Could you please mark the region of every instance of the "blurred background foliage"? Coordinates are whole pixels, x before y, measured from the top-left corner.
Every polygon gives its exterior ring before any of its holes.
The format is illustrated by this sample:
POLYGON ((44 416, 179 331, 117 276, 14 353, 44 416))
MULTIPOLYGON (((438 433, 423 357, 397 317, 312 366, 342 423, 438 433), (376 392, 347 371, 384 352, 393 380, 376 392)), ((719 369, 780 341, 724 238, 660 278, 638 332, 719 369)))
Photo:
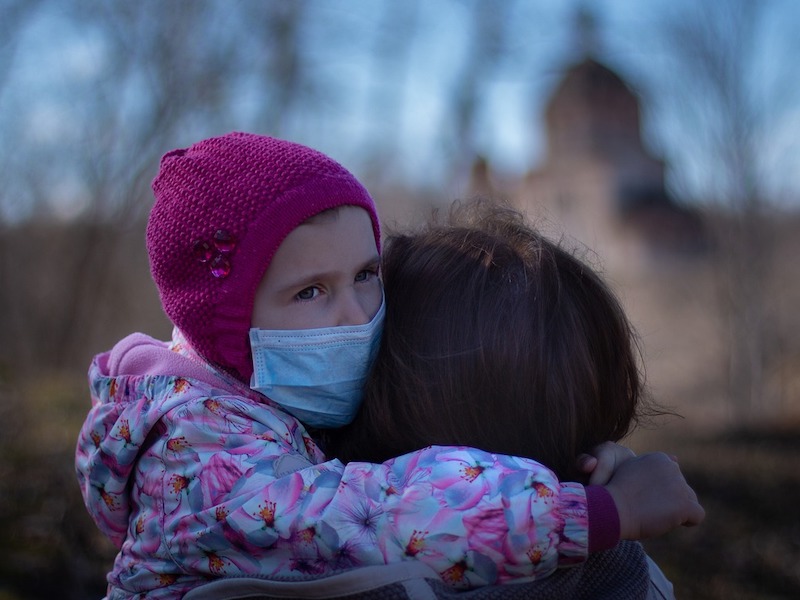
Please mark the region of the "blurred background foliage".
POLYGON ((283 137, 319 148, 349 167, 373 192, 386 225, 400 227, 425 217, 431 209, 480 190, 518 201, 533 174, 554 160, 544 114, 565 73, 588 57, 614 70, 637 97, 644 148, 663 162, 665 191, 671 204, 696 215, 708 237, 708 251, 691 261, 645 261, 593 239, 583 239, 620 293, 641 333, 653 395, 685 417, 636 434, 630 443, 638 450, 661 448, 677 454, 710 512, 704 527, 667 536, 647 546, 684 598, 792 598, 800 596, 800 468, 800 267, 800 76, 798 72, 800 5, 793 0, 723 0, 719 2, 609 0, 562 2, 544 0, 340 1, 220 0, 0 0, 0 376, 0 538, 5 556, 0 567, 0 598, 99 598, 113 552, 85 515, 72 471, 73 445, 88 404, 84 377, 90 358, 133 330, 163 337, 170 333, 148 273, 142 230, 152 200, 149 185, 164 151, 229 131, 246 130, 283 137))

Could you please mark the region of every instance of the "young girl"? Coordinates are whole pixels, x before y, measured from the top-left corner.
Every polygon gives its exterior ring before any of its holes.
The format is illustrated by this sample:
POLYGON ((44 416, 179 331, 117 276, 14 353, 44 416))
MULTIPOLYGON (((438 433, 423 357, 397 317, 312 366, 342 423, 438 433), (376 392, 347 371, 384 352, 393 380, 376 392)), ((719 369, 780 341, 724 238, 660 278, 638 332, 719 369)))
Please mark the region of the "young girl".
MULTIPOLYGON (((491 452, 531 457, 550 467, 563 479, 578 478, 574 457, 606 440, 618 441, 629 433, 641 409, 642 390, 633 330, 613 293, 590 267, 531 229, 513 209, 486 202, 474 202, 456 210, 450 225, 433 225, 418 234, 396 236, 388 242, 383 261, 387 307, 383 341, 367 384, 361 410, 352 424, 331 434, 330 455, 343 459, 380 461, 427 445, 467 444, 491 452)), ((620 581, 630 582, 636 573, 647 574, 645 556, 641 553, 618 565, 628 575, 620 581)), ((651 562, 651 569, 664 597, 671 597, 671 586, 651 562)), ((549 586, 547 598, 573 598, 576 590, 566 584, 558 595, 549 586)), ((633 460, 671 462, 665 455, 650 455, 633 460)), ((584 584, 600 583, 595 572, 584 584)), ((572 569, 567 584, 579 583, 572 569)), ((619 589, 609 597, 628 597, 619 589)), ((592 597, 602 597, 596 588, 592 597)))
MULTIPOLYGON (((460 582, 472 585, 547 575, 559 565, 584 560, 588 552, 611 546, 619 539, 620 522, 608 488, 559 482, 552 472, 531 460, 489 455, 463 448, 427 448, 381 464, 328 462, 311 434, 348 423, 355 414, 383 324, 383 291, 378 277, 379 225, 373 201, 357 180, 334 160, 303 146, 263 136, 234 132, 165 154, 153 186, 156 200, 147 226, 147 247, 153 276, 165 311, 175 326, 172 341, 164 343, 137 333, 94 359, 90 371, 92 407, 78 438, 76 466, 86 506, 98 525, 120 549, 108 579, 108 598, 176 598, 211 578, 244 575, 286 580, 316 578, 361 565, 380 565, 414 559, 442 572, 469 554, 483 566, 460 582), (476 527, 483 532, 478 544, 467 537, 476 527)), ((657 521, 657 534, 673 528, 662 519, 686 519, 685 505, 668 509, 640 504, 619 514, 623 531, 657 521)), ((638 482, 625 483, 624 468, 615 475, 629 497, 636 497, 638 482)), ((674 488, 664 487, 664 495, 675 500, 674 488)))

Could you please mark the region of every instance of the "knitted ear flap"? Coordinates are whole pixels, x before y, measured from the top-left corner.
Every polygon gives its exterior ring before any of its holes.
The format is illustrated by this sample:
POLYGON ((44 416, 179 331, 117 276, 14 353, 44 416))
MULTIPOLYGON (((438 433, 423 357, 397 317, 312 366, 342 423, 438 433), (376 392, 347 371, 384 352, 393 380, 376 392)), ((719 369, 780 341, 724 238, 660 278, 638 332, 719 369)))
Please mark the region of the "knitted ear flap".
POLYGON ((266 136, 236 132, 202 141, 186 149, 176 149, 163 156, 158 174, 152 184, 155 200, 147 225, 146 240, 152 276, 158 288, 163 308, 197 353, 211 363, 248 384, 252 371, 248 336, 257 288, 279 245, 292 230, 309 218, 327 209, 348 205, 364 208, 371 217, 376 244, 380 249, 380 229, 374 202, 366 190, 350 172, 326 155, 302 145, 266 136))

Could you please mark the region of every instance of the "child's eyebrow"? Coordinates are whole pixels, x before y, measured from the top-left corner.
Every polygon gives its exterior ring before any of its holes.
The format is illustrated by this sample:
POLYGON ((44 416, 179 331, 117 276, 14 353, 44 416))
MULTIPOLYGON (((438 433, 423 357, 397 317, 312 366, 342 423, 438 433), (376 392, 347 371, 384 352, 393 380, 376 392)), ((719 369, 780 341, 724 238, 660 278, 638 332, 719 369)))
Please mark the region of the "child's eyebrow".
POLYGON ((376 254, 372 258, 366 261, 362 264, 362 269, 366 267, 370 267, 380 263, 381 259, 380 255, 376 254))
MULTIPOLYGON (((330 271, 321 271, 303 275, 295 279, 289 280, 279 288, 279 292, 288 292, 299 287, 306 287, 331 276, 335 276, 340 275, 343 271, 332 270, 330 271)), ((380 265, 381 257, 376 253, 373 257, 361 263, 356 269, 357 272, 380 265)))

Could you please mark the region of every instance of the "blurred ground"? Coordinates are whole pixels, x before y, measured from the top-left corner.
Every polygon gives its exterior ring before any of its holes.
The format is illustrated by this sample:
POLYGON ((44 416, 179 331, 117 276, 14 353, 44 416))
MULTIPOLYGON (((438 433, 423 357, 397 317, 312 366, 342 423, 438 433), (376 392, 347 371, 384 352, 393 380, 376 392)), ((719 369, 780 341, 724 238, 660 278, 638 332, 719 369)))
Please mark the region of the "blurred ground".
POLYGON ((75 445, 77 434, 88 407, 83 376, 71 375, 40 378, 23 387, 0 385, 0 543, 5 558, 0 562, 0 600, 28 600, 54 598, 67 600, 98 599, 104 595, 104 573, 109 569, 113 555, 112 550, 91 521, 83 505, 73 467, 75 445))
POLYGON ((700 527, 676 531, 660 539, 648 541, 645 547, 675 586, 676 597, 680 599, 779 599, 800 598, 800 519, 796 516, 800 491, 800 427, 795 423, 760 430, 723 434, 706 439, 677 434, 670 436, 662 434, 641 447, 660 447, 678 456, 685 475, 696 491, 707 512, 706 520, 700 527))

